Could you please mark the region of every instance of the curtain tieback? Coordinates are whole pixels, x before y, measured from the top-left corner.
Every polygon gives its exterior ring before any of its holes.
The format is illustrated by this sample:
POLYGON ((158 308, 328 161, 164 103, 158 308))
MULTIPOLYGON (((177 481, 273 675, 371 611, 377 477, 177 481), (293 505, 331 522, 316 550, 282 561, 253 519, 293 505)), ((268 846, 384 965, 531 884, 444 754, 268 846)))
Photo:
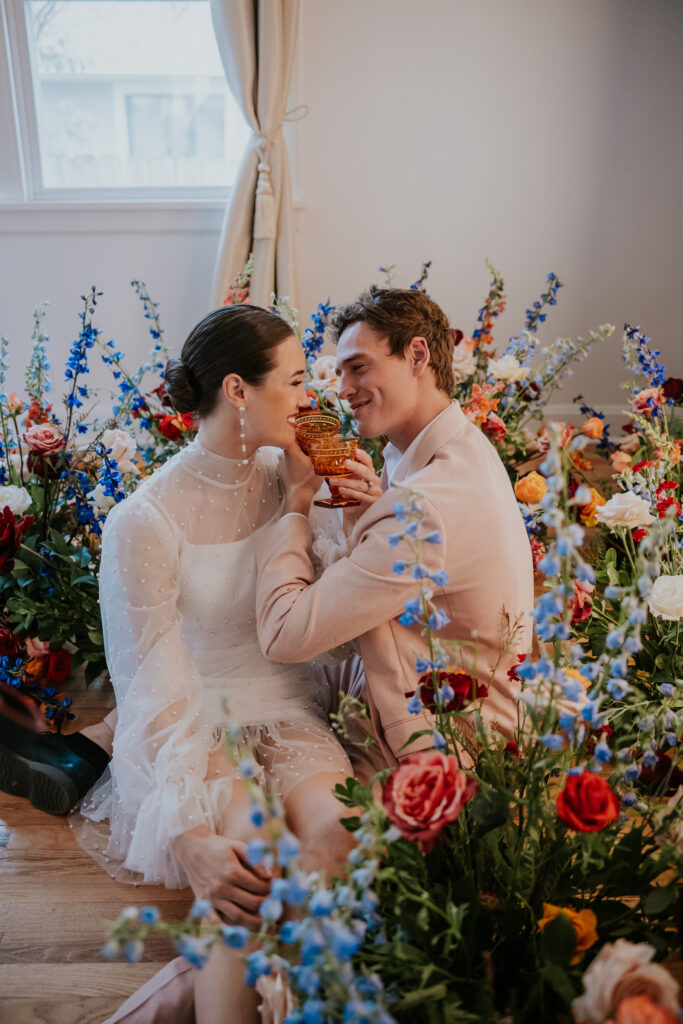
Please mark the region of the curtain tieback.
MULTIPOLYGON (((270 148, 275 137, 282 129, 279 125, 270 135, 255 135, 259 160, 257 169, 258 173, 256 187, 253 235, 253 239, 275 239, 277 235, 276 226, 276 218, 275 197, 272 181, 269 159, 270 148)), ((284 113, 283 121, 290 121, 299 120, 308 113, 308 108, 305 104, 284 113)))

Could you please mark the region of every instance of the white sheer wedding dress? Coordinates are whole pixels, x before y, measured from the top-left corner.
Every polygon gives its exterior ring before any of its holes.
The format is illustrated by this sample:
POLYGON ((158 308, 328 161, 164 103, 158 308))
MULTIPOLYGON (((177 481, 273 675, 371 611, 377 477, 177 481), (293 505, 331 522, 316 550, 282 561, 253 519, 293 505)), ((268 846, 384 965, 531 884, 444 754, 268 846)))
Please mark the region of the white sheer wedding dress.
POLYGON ((218 456, 194 441, 172 458, 108 515, 103 537, 100 594, 107 660, 116 695, 118 719, 111 767, 87 795, 71 822, 78 841, 104 868, 120 880, 184 886, 188 881, 171 848, 171 838, 203 823, 216 833, 229 833, 229 803, 236 770, 225 753, 222 732, 230 722, 238 722, 262 772, 262 782, 274 787, 284 800, 300 779, 325 770, 353 774, 348 757, 327 723, 328 689, 323 669, 316 664, 282 665, 268 661, 259 650, 255 622, 255 552, 260 530, 280 514, 283 497, 279 449, 261 448, 246 464, 218 456))

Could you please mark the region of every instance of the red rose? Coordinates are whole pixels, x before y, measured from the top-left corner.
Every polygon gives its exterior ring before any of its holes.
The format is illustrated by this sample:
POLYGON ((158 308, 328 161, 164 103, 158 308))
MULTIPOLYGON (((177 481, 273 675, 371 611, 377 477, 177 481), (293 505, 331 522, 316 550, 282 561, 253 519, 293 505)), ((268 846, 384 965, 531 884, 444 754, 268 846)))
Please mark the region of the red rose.
POLYGON ((426 751, 405 757, 390 776, 382 791, 382 803, 389 819, 398 829, 404 838, 418 842, 421 851, 425 853, 431 850, 443 828, 458 817, 464 806, 476 792, 479 784, 460 770, 455 755, 446 755, 439 751, 426 751))
POLYGON ((568 827, 578 832, 590 832, 599 831, 618 818, 620 810, 619 799, 603 778, 587 770, 579 775, 572 775, 567 778, 565 788, 559 794, 556 801, 556 808, 559 819, 568 827))
POLYGON ((7 625, 0 625, 0 656, 4 656, 13 657, 17 655, 24 645, 23 639, 17 637, 7 625))
POLYGON ((179 441, 184 433, 193 428, 194 417, 192 413, 185 413, 183 414, 178 414, 155 417, 159 431, 170 440, 175 441, 179 441))
POLYGON ((66 649, 62 649, 49 655, 47 673, 47 681, 61 685, 68 679, 71 671, 71 655, 66 649))
MULTIPOLYGON (((442 670, 438 671, 438 687, 449 685, 454 692, 454 697, 449 700, 445 707, 448 712, 459 711, 473 700, 488 697, 487 687, 474 681, 472 677, 461 669, 457 669, 453 673, 442 670)), ((429 710, 433 712, 437 710, 433 673, 429 672, 419 677, 418 684, 422 704, 429 710)))
POLYGON ((28 530, 35 520, 34 515, 26 515, 17 520, 8 505, 0 513, 0 575, 6 575, 10 573, 14 565, 14 557, 20 546, 23 534, 28 530))
POLYGON ((672 377, 667 379, 662 386, 662 393, 667 398, 672 398, 676 404, 683 398, 683 379, 675 378, 672 377))
POLYGON ((42 456, 56 454, 64 450, 66 441, 63 435, 51 423, 38 423, 31 426, 25 431, 23 436, 26 443, 31 451, 42 456))

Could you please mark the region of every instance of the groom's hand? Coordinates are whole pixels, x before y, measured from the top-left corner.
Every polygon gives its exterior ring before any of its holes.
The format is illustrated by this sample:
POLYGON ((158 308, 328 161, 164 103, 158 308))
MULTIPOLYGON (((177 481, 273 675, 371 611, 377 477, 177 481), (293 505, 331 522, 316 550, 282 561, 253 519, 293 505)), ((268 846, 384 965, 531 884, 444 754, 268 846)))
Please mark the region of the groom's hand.
POLYGON ((211 833, 201 826, 177 837, 173 842, 173 849, 187 875, 195 896, 208 900, 226 923, 245 926, 252 931, 257 931, 263 923, 259 915, 260 905, 270 890, 271 873, 261 866, 251 866, 246 859, 246 843, 211 833))
POLYGON ((284 451, 284 471, 285 503, 283 514, 294 512, 308 515, 313 498, 320 486, 322 480, 314 473, 312 463, 299 447, 297 443, 284 451))
POLYGON ((355 454, 355 458, 345 460, 345 468, 352 474, 348 476, 331 477, 331 482, 336 484, 344 498, 352 498, 360 502, 362 506, 369 507, 382 495, 382 491, 379 478, 375 472, 371 456, 365 450, 358 448, 355 454))

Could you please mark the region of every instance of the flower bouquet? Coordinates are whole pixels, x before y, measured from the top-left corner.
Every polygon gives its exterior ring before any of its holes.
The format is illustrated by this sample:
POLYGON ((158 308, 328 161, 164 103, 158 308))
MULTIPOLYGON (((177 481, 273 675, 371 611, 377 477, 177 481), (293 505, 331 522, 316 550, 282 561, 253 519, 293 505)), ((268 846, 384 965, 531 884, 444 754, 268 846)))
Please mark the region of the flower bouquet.
MULTIPOLYGON (((675 695, 679 684, 660 694, 659 709, 644 731, 635 716, 618 716, 609 728, 603 711, 629 673, 628 652, 640 653, 647 613, 643 590, 659 576, 672 524, 659 519, 634 555, 638 576, 611 596, 621 642, 592 655, 570 639, 574 582, 592 582, 596 575, 582 553, 584 529, 573 520, 578 496, 572 494, 558 435, 551 431, 550 448, 539 470, 547 486, 542 513, 553 536, 540 566, 547 583, 533 614, 542 656, 521 658, 512 673, 519 721, 512 737, 485 728, 480 709, 487 698, 487 680, 463 675, 456 652, 439 643, 438 588, 444 585, 443 570, 429 571, 424 561, 420 494, 396 491, 401 557, 395 572, 413 572, 418 592, 401 617, 428 637, 429 657, 416 662, 417 684, 408 706, 420 724, 408 742, 425 735, 423 709, 432 713, 426 732, 434 749, 405 757, 395 769, 380 771, 372 788, 350 779, 336 794, 350 812, 344 823, 356 840, 341 877, 330 881, 300 872, 296 841, 287 830, 279 807, 251 783, 252 819, 266 834, 248 845, 249 860, 277 870, 263 907, 259 948, 246 957, 247 980, 266 994, 271 985, 291 987, 287 1024, 323 1022, 524 1022, 649 1020, 675 1024, 679 985, 658 962, 679 944, 680 878, 683 865, 683 801, 666 802, 667 780, 645 783, 641 768, 653 743, 680 761, 683 718, 675 695)), ((186 922, 163 924, 153 908, 129 909, 114 926, 106 953, 136 959, 149 929, 167 931, 182 954, 201 967, 214 941, 242 947, 249 936, 243 928, 203 926, 204 906, 196 906, 186 922)), ((242 752, 240 774, 249 781, 255 768, 242 752)))
POLYGON ((31 352, 25 375, 25 399, 6 391, 9 342, 0 337, 0 684, 33 699, 56 729, 70 716, 71 699, 61 692, 74 669, 85 662, 85 681, 90 682, 106 667, 98 598, 97 577, 102 526, 110 509, 191 433, 192 424, 174 415, 158 376, 167 358, 156 308, 141 281, 132 283, 144 307, 154 341, 148 361, 132 374, 126 370, 123 355, 112 340, 105 343, 93 321, 100 294, 95 288, 81 298, 80 329, 66 361, 63 412, 53 406, 43 306, 35 310, 31 352), (112 372, 116 393, 104 420, 93 415, 103 396, 85 383, 90 353, 95 348, 112 372), (149 372, 157 376, 156 387, 143 389, 143 379, 149 372))

